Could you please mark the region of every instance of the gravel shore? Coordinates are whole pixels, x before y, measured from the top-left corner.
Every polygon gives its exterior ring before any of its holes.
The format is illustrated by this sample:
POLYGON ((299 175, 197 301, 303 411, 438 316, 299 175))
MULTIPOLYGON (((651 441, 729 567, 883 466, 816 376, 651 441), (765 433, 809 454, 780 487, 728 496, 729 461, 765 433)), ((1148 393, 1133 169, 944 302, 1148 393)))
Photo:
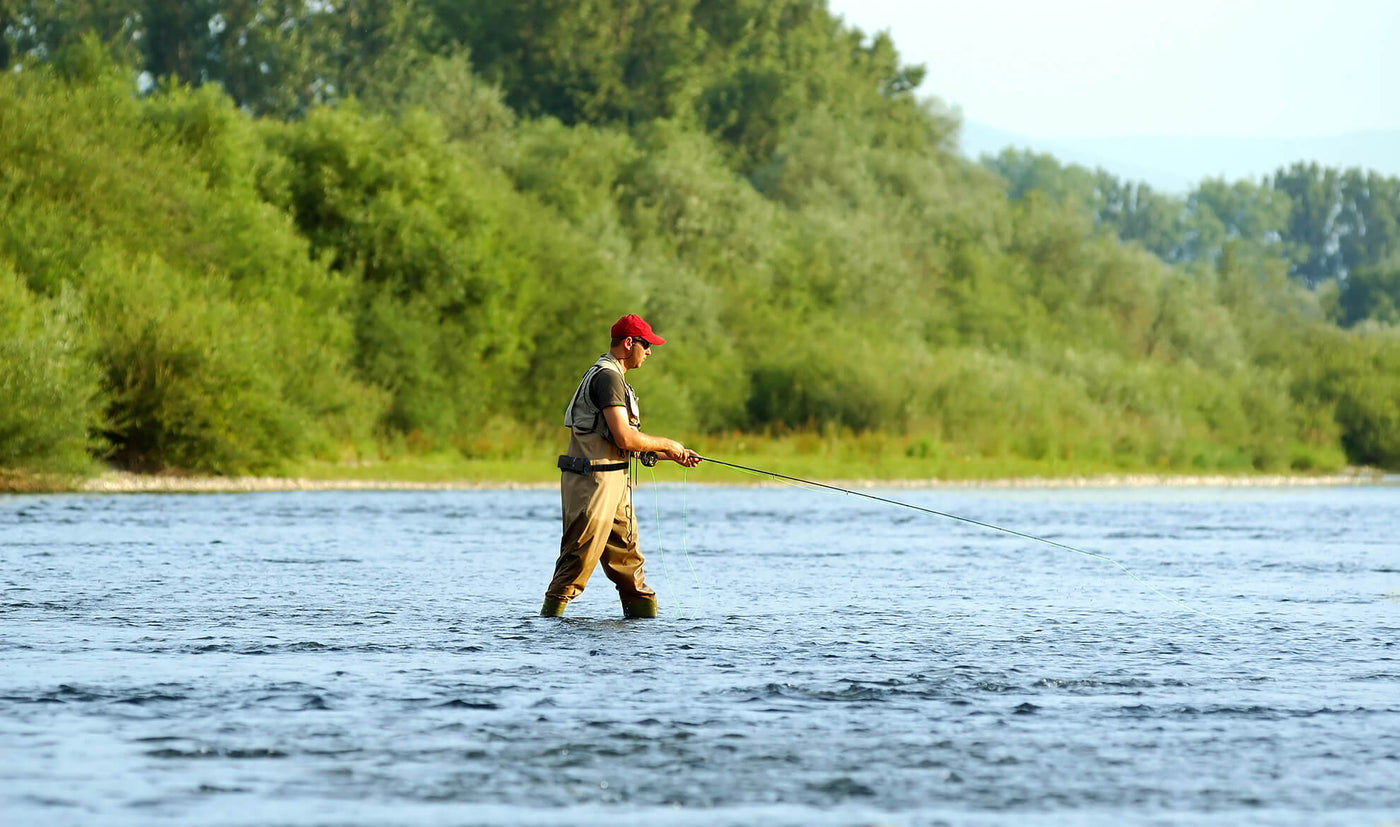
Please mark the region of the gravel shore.
MULTIPOLYGON (((224 493, 228 492, 374 490, 492 490, 557 488, 557 482, 526 483, 461 481, 419 482, 383 480, 334 480, 270 477, 227 477, 144 475, 110 471, 76 486, 79 491, 98 493, 224 493)), ((822 481, 847 487, 960 488, 1086 488, 1103 487, 1202 486, 1257 487, 1360 485, 1380 483, 1384 478, 1381 473, 1368 469, 1357 469, 1337 474, 1310 476, 1266 475, 1155 475, 1139 474, 1052 478, 1035 477, 991 480, 945 480, 935 479, 822 481)), ((759 480, 750 484, 770 484, 759 480)))

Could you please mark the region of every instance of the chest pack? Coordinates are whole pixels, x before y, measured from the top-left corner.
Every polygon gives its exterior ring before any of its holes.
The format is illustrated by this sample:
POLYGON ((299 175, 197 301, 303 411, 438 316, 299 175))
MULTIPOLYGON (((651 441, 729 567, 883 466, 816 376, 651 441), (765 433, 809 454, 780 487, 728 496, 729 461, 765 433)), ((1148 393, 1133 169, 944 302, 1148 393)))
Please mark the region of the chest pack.
MULTIPOLYGON (((621 378, 624 374, 621 366, 611 354, 604 354, 586 371, 565 412, 564 425, 580 433, 598 433, 616 444, 602 411, 592 398, 591 385, 600 370, 611 370, 621 378)), ((623 379, 624 391, 629 423, 635 428, 640 428, 640 417, 637 396, 634 389, 623 379)))

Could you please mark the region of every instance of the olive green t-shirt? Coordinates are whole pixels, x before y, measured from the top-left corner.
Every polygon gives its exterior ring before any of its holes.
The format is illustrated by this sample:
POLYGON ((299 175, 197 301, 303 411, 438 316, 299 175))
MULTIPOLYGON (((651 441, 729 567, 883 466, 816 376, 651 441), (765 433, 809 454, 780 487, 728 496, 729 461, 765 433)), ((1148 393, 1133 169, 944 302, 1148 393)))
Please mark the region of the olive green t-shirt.
POLYGON ((589 391, 591 401, 601 410, 608 407, 621 406, 625 408, 627 404, 624 380, 620 374, 613 370, 603 369, 597 371, 591 381, 589 391))

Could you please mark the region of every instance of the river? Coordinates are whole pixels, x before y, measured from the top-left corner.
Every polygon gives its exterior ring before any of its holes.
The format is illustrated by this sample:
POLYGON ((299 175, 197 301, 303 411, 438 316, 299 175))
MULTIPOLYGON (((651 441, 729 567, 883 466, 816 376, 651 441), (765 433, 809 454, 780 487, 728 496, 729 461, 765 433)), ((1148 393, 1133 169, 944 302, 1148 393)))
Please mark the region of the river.
POLYGON ((558 493, 549 490, 0 496, 0 820, 13 825, 974 825, 1375 825, 1400 819, 1400 485, 1383 484, 1308 488, 868 489, 871 493, 1053 540, 1082 553, 859 497, 784 487, 643 486, 636 497, 650 581, 662 598, 658 620, 622 621, 613 588, 599 573, 562 620, 536 617, 559 537, 558 493))

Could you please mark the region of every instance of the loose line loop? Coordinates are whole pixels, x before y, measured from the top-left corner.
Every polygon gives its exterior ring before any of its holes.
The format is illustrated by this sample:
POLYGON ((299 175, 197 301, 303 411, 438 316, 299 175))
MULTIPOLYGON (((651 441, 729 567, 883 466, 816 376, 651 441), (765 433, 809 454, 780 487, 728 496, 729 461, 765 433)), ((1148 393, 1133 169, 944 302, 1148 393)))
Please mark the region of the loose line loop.
MULTIPOLYGON (((653 494, 658 556, 667 590, 677 596, 677 603, 683 617, 688 609, 679 598, 679 592, 672 589, 668 568, 661 540, 661 521, 659 505, 659 491, 654 467, 650 467, 653 494)), ((704 595, 700 583, 688 554, 685 482, 687 477, 683 474, 681 527, 682 539, 682 556, 692 576, 698 602, 704 603, 704 595)))

